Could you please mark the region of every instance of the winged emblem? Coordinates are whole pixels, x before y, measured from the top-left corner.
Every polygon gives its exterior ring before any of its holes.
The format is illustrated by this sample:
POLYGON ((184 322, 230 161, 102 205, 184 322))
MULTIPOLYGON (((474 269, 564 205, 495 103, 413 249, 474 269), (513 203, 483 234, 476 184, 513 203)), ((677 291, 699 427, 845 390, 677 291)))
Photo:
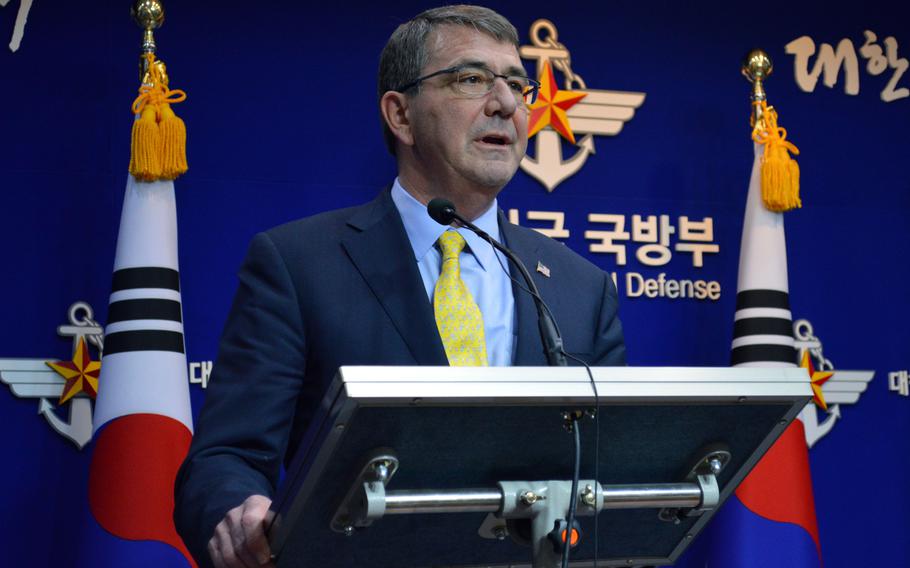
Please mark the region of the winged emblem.
POLYGON ((89 357, 86 341, 95 345, 100 351, 103 346, 103 330, 93 319, 93 311, 86 302, 76 302, 69 309, 70 324, 58 326, 58 335, 73 338, 73 360, 69 362, 59 362, 54 358, 0 358, 0 382, 8 385, 13 395, 22 398, 37 398, 39 402, 38 411, 54 430, 74 443, 81 450, 92 438, 92 397, 97 387, 97 377, 100 365, 89 357), (68 420, 63 420, 55 410, 67 404, 69 408, 68 420))
POLYGON ((807 444, 810 448, 831 431, 836 423, 842 416, 840 405, 848 405, 857 403, 875 374, 875 370, 838 370, 823 354, 821 341, 815 336, 811 323, 804 318, 794 322, 795 347, 800 350, 800 359, 804 352, 808 352, 819 372, 823 374, 831 373, 829 378, 825 379, 820 386, 821 396, 827 412, 823 420, 819 422, 819 409, 817 404, 810 402, 800 414, 805 430, 807 444))

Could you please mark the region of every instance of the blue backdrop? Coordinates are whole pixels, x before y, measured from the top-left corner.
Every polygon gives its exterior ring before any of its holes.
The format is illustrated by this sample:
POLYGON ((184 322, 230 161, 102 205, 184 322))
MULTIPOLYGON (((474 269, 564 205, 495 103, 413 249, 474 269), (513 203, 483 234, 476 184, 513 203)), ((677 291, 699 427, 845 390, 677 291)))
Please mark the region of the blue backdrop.
MULTIPOLYGON (((550 19, 587 89, 644 93, 644 101, 616 135, 593 134, 594 148, 578 172, 549 190, 521 170, 499 199, 521 224, 550 229, 562 217, 565 243, 617 276, 630 365, 728 365, 741 225, 751 161, 748 85, 739 74, 740 59, 751 47, 764 47, 776 64, 766 89, 800 155, 804 208, 786 215, 793 318, 808 318, 835 369, 875 371, 858 402, 839 406, 840 418, 818 411, 819 422, 835 425, 810 450, 822 551, 827 565, 910 566, 907 432, 910 426, 906 371, 910 365, 908 216, 910 212, 910 180, 907 174, 910 74, 905 74, 910 50, 910 8, 904 2, 809 2, 761 6, 715 1, 697 3, 580 2, 571 5, 531 0, 522 3, 488 2, 514 22, 526 46, 533 21, 550 19), (717 299, 646 297, 637 282, 663 274, 669 279, 717 282, 717 299), (649 266, 637 253, 649 237, 633 216, 667 216, 670 259, 649 266), (676 248, 685 239, 682 217, 714 223, 709 241, 687 241, 718 246, 696 267, 691 253, 676 248), (626 254, 590 251, 599 240, 586 231, 628 231, 613 240, 626 254), (624 228, 591 214, 619 216, 624 228), (822 74, 811 87, 813 68, 822 74)), ((382 143, 375 99, 377 56, 393 28, 429 5, 418 1, 354 5, 226 1, 215 3, 166 2, 167 22, 155 35, 174 87, 189 94, 175 109, 188 125, 190 171, 176 182, 187 358, 192 362, 212 361, 236 283, 234 275, 253 233, 295 218, 368 200, 393 179, 396 170, 382 143)), ((129 2, 13 1, 0 9, 0 234, 3 244, 1 358, 70 359, 72 341, 56 335, 73 301, 87 301, 103 324, 127 167, 140 33, 128 17, 129 2)), ((15 397, 5 384, 0 393, 4 533, 0 537, 0 565, 74 565, 86 541, 86 482, 91 444, 80 450, 38 414, 38 398, 15 397)), ((191 384, 195 410, 205 396, 201 383, 191 384)), ((562 161, 583 150, 563 142, 562 161)), ((536 61, 526 59, 528 73, 536 73, 536 61)))

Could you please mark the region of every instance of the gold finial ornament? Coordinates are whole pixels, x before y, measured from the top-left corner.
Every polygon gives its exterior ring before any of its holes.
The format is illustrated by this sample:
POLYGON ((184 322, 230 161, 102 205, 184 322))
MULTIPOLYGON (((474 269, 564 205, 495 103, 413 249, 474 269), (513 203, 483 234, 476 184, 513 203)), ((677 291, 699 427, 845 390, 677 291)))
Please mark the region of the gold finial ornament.
POLYGON ((142 47, 142 53, 140 56, 140 80, 144 82, 147 78, 148 70, 148 61, 144 54, 155 53, 156 47, 153 31, 159 28, 163 25, 165 17, 163 5, 160 0, 136 0, 132 5, 130 10, 131 16, 134 21, 144 32, 142 47))
POLYGON ((142 29, 149 30, 157 29, 163 25, 164 19, 164 9, 162 3, 158 0, 136 0, 131 7, 131 15, 133 19, 142 29))
POLYGON ((773 72, 773 64, 767 53, 760 49, 752 49, 745 57, 742 64, 741 71, 744 76, 753 85, 751 99, 753 103, 754 112, 753 117, 754 124, 758 124, 762 114, 761 103, 766 100, 766 94, 764 88, 764 81, 773 72))
POLYGON ((761 155, 761 193, 763 205, 770 211, 780 213, 801 207, 801 200, 799 194, 800 174, 798 164, 789 154, 799 155, 799 150, 791 141, 787 140, 787 131, 778 125, 778 115, 774 107, 768 105, 763 83, 772 73, 773 65, 769 56, 761 49, 754 49, 745 56, 741 69, 742 73, 752 84, 751 103, 752 140, 757 144, 764 147, 761 155))

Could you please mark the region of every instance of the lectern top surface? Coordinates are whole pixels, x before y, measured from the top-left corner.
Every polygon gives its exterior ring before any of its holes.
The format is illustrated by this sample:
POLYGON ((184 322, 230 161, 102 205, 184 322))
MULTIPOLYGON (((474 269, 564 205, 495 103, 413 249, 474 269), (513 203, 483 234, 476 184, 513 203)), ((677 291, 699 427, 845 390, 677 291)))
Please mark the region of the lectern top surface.
MULTIPOLYGON (((339 369, 339 374, 345 382, 461 382, 482 381, 517 382, 590 381, 587 372, 583 367, 462 367, 438 366, 344 366, 339 369)), ((808 377, 805 369, 788 365, 777 367, 768 366, 752 367, 591 367, 596 382, 693 382, 722 383, 735 382, 739 384, 746 382, 773 383, 808 382, 808 377)))
MULTIPOLYGON (((471 404, 530 402, 541 403, 549 398, 564 403, 592 403, 594 394, 586 369, 578 367, 561 368, 541 367, 386 367, 353 366, 340 368, 334 388, 343 386, 346 396, 363 404, 412 404, 417 399, 424 404, 446 403, 471 404)), ((709 368, 683 367, 599 367, 592 370, 601 402, 626 402, 675 403, 697 401, 774 401, 812 395, 806 369, 790 367, 709 368)))

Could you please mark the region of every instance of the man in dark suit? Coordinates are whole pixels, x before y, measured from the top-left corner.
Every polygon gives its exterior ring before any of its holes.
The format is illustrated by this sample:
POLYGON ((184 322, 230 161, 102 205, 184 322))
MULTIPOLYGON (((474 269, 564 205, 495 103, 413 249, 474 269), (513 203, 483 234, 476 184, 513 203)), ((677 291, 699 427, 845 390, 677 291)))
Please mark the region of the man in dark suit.
POLYGON ((434 196, 451 200, 461 214, 510 246, 529 267, 543 267, 533 276, 562 330, 565 350, 593 365, 624 365, 625 353, 614 286, 606 274, 562 245, 530 230, 509 224, 496 205, 496 196, 516 172, 527 145, 528 113, 526 103, 537 94, 518 57, 518 36, 512 24, 486 8, 455 6, 426 11, 398 28, 383 51, 379 74, 379 104, 389 148, 396 157, 399 174, 393 185, 368 204, 300 220, 255 236, 239 276, 240 284, 225 330, 192 447, 177 479, 175 520, 182 536, 199 563, 220 566, 270 566, 268 545, 263 530, 283 459, 289 463, 329 382, 340 365, 445 365, 450 364, 546 365, 532 299, 511 284, 503 259, 471 232, 438 225, 426 216, 425 205, 434 196))

